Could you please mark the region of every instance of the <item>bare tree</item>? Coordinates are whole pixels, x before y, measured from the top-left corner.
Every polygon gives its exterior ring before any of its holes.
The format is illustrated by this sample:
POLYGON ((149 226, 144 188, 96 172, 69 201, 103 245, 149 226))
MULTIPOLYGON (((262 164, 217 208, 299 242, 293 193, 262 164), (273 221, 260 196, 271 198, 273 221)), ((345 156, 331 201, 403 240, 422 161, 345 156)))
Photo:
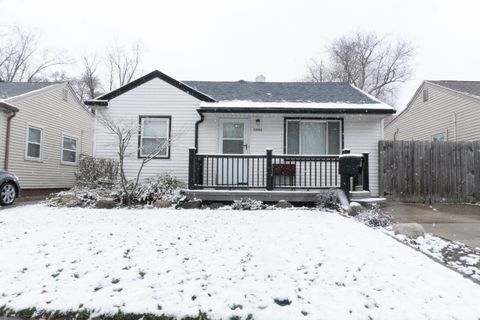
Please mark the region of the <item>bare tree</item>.
POLYGON ((140 146, 134 149, 134 152, 128 152, 132 137, 137 137, 141 129, 139 124, 134 121, 123 120, 116 120, 109 116, 102 111, 97 112, 98 118, 103 124, 109 133, 115 136, 117 143, 117 151, 119 166, 120 186, 124 194, 124 198, 123 200, 127 205, 131 203, 133 195, 139 185, 141 174, 146 165, 160 155, 164 150, 170 146, 172 142, 180 137, 183 132, 180 132, 161 143, 148 149, 144 155, 134 179, 131 180, 127 178, 124 168, 125 160, 139 151, 140 146))
POLYGON ((406 41, 393 41, 388 37, 379 37, 376 33, 362 32, 357 32, 349 36, 342 36, 326 47, 327 60, 309 66, 307 77, 309 81, 321 82, 326 81, 337 81, 348 82, 376 97, 385 100, 394 100, 397 89, 396 85, 410 79, 412 72, 412 61, 414 54, 414 47, 406 41))
POLYGON ((83 71, 79 76, 74 78, 70 80, 74 89, 77 94, 82 100, 86 100, 93 99, 102 93, 102 85, 99 76, 97 75, 99 66, 99 62, 97 56, 93 55, 93 56, 82 56, 83 67, 83 71))
POLYGON ((42 73, 56 66, 68 63, 68 62, 60 58, 62 55, 55 54, 47 50, 39 53, 37 37, 32 33, 27 32, 17 27, 11 27, 7 33, 2 35, 2 44, 0 48, 0 79, 7 82, 20 81, 35 81, 41 78, 42 73))
POLYGON ((140 45, 136 42, 130 51, 125 50, 125 49, 117 44, 106 50, 106 61, 109 72, 109 89, 112 90, 125 84, 133 80, 134 77, 137 76, 139 66, 141 59, 141 50, 140 45))

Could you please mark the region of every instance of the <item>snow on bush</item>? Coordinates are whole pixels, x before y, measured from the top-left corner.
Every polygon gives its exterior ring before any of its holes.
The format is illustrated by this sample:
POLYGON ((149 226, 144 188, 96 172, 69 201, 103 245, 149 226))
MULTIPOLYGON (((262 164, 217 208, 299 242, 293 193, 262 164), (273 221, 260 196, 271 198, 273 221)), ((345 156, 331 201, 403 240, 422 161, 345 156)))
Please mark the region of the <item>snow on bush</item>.
POLYGON ((235 200, 231 207, 234 210, 258 210, 265 209, 266 205, 261 201, 249 198, 242 198, 239 200, 235 200))
POLYGON ((380 227, 385 228, 392 225, 393 221, 392 217, 383 213, 379 212, 381 211, 377 209, 372 209, 370 210, 362 211, 355 216, 354 219, 365 224, 366 225, 372 227, 380 227))
POLYGON ((319 208, 326 209, 339 210, 341 205, 339 200, 337 191, 332 189, 327 190, 322 192, 319 192, 317 196, 316 203, 319 208))
MULTIPOLYGON (((152 204, 158 200, 165 200, 173 203, 177 203, 184 200, 185 196, 182 189, 186 186, 174 176, 169 174, 164 174, 154 178, 150 178, 142 181, 132 193, 132 198, 135 204, 152 204)), ((124 195, 120 191, 121 196, 124 195)))

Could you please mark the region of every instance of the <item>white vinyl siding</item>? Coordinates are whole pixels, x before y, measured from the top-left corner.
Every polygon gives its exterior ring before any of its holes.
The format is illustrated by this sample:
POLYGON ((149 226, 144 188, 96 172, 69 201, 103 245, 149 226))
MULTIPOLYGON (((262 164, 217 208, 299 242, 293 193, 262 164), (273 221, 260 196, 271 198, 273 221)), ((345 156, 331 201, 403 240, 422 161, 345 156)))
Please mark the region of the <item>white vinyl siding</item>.
POLYGON ((386 125, 385 130, 385 140, 421 140, 428 141, 432 139, 432 136, 440 132, 445 132, 447 141, 467 141, 480 140, 480 100, 425 82, 420 90, 410 103, 408 107, 393 120, 386 125), (428 89, 428 100, 423 102, 423 92, 428 89))
POLYGON ((75 99, 74 94, 66 83, 60 83, 16 98, 12 98, 7 101, 20 110, 12 120, 11 127, 9 170, 19 176, 23 189, 56 188, 69 188, 73 186, 77 169, 76 165, 63 165, 62 160, 62 134, 77 137, 77 159, 83 154, 92 155, 94 124, 94 117, 75 99), (43 130, 42 161, 29 161, 25 159, 27 125, 40 126, 43 130), (69 97, 66 102, 62 98, 64 88, 69 91, 69 97))
POLYGON ((5 150, 6 136, 6 125, 8 114, 6 113, 2 110, 0 110, 0 169, 4 169, 4 159, 5 155, 4 154, 5 150))
POLYGON ((26 140, 25 158, 28 160, 40 161, 42 158, 42 154, 43 132, 43 128, 38 127, 30 125, 27 125, 26 140))

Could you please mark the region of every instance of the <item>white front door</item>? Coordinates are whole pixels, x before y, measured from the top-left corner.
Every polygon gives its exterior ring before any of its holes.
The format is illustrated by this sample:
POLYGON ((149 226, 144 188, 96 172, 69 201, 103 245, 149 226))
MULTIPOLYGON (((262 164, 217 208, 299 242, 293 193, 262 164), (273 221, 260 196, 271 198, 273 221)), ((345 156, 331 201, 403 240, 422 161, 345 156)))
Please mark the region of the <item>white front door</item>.
POLYGON ((249 124, 248 119, 221 119, 219 123, 219 150, 221 154, 228 155, 232 155, 232 157, 228 157, 221 160, 221 169, 218 176, 219 184, 231 184, 235 185, 242 184, 247 184, 248 174, 248 162, 246 159, 239 157, 234 157, 234 155, 249 154, 249 124))

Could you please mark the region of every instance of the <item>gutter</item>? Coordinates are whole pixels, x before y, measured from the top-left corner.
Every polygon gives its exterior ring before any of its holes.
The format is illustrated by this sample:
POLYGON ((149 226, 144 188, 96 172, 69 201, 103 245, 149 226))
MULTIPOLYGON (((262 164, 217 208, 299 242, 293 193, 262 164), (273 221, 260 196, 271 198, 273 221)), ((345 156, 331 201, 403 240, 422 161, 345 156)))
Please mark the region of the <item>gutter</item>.
POLYGON ((196 121, 195 126, 195 149, 198 153, 198 144, 199 130, 199 126, 204 120, 204 115, 202 110, 198 109, 197 110, 198 115, 199 113, 200 119, 196 121))
POLYGON ((10 146, 10 142, 11 122, 12 118, 15 117, 17 112, 19 112, 19 109, 11 105, 4 102, 0 102, 0 108, 6 109, 7 110, 11 112, 7 119, 6 134, 5 149, 4 162, 4 169, 8 171, 9 154, 10 146))

